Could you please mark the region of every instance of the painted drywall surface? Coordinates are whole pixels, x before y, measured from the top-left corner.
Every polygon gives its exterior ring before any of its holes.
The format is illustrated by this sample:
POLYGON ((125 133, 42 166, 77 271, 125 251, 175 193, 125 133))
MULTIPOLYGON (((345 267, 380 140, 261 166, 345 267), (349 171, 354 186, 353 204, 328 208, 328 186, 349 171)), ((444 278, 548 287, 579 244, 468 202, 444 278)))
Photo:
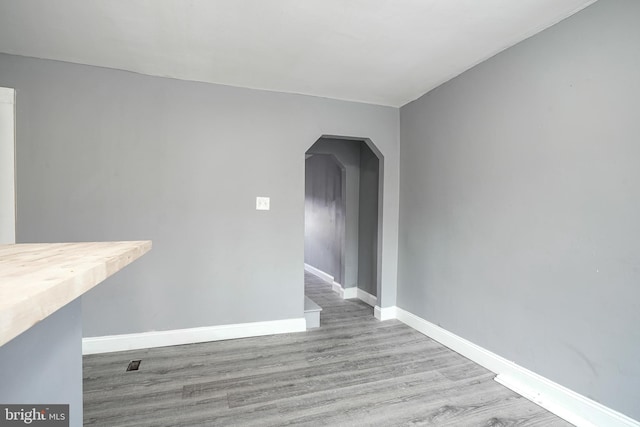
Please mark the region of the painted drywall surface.
POLYGON ((70 404, 70 426, 82 426, 82 348, 81 344, 82 334, 81 303, 76 299, 7 343, 0 347, 0 403, 5 404, 70 404))
POLYGON ((386 163, 382 276, 384 285, 383 304, 395 305, 397 266, 399 109, 152 77, 106 69, 0 54, 0 86, 17 88, 17 236, 18 242, 153 239, 155 249, 141 260, 83 297, 84 335, 94 336, 295 318, 303 316, 304 188, 304 153, 321 135, 341 135, 371 138, 384 154, 386 163), (271 196, 271 211, 255 211, 255 196, 271 196))
POLYGON ((360 187, 359 230, 358 287, 372 295, 377 296, 378 218, 379 161, 376 155, 363 143, 360 148, 360 187))
POLYGON ((640 143, 640 79, 640 25, 640 2, 629 0, 602 0, 582 12, 478 66, 401 109, 401 181, 400 256, 398 306, 567 387, 636 419, 640 419, 640 250, 640 143))
POLYGON ((14 98, 15 91, 11 88, 0 87, 0 244, 8 244, 15 243, 15 197, 14 144, 15 140, 14 127, 15 120, 14 113, 14 98))
POLYGON ((333 155, 316 154, 306 159, 305 176, 305 263, 310 265, 334 277, 334 281, 344 283, 345 268, 344 264, 346 211, 345 206, 345 170, 333 155))
POLYGON ((346 211, 345 222, 344 278, 341 284, 346 288, 357 286, 358 272, 358 237, 360 170, 360 141, 340 140, 328 138, 321 138, 309 149, 307 153, 332 154, 345 167, 345 207, 346 211))

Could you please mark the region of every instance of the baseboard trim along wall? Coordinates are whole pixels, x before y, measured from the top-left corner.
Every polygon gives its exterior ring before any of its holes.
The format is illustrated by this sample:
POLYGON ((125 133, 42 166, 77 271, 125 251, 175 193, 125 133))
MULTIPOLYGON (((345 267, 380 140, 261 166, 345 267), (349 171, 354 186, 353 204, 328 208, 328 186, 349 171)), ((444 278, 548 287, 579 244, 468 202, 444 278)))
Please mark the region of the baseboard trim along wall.
POLYGON ((330 283, 334 283, 334 277, 325 272, 310 265, 305 263, 304 266, 305 270, 310 273, 313 274, 330 283))
POLYGON ((382 308, 376 305, 374 308, 374 315, 377 320, 384 321, 398 318, 397 317, 397 307, 395 306, 382 308))
POLYGON ((337 293, 338 293, 341 298, 346 299, 355 299, 360 298, 360 292, 365 292, 360 290, 360 289, 356 287, 344 288, 340 283, 333 281, 332 286, 332 290, 337 293))
POLYGON ((345 288, 339 283, 334 281, 332 283, 332 291, 338 293, 341 298, 346 299, 350 299, 357 298, 357 287, 345 288))
POLYGON ((357 298, 364 302, 372 307, 375 307, 377 303, 377 297, 374 296, 363 290, 359 288, 357 288, 357 298))
POLYGON ((332 290, 340 295, 340 297, 344 299, 360 299, 369 305, 374 306, 376 302, 376 298, 364 291, 363 291, 356 287, 345 288, 339 283, 335 281, 334 277, 323 271, 317 268, 305 263, 305 270, 310 273, 332 284, 332 290), (373 299, 373 303, 369 302, 373 299), (368 297, 367 299, 362 299, 368 297))
POLYGON ((535 403, 578 427, 640 427, 639 422, 537 374, 450 332, 432 323, 398 307, 390 307, 382 309, 375 307, 376 317, 381 320, 396 318, 407 325, 497 374, 496 381, 535 403))
POLYGON ((129 334, 82 338, 83 355, 170 346, 215 341, 278 334, 306 331, 306 322, 304 317, 290 319, 215 326, 163 331, 157 331, 129 334))
POLYGON ((344 298, 344 289, 340 283, 334 281, 331 283, 332 287, 332 291, 338 293, 341 298, 344 298))
POLYGON ((343 298, 346 299, 353 299, 358 298, 358 288, 356 287, 352 287, 348 288, 343 288, 343 298))

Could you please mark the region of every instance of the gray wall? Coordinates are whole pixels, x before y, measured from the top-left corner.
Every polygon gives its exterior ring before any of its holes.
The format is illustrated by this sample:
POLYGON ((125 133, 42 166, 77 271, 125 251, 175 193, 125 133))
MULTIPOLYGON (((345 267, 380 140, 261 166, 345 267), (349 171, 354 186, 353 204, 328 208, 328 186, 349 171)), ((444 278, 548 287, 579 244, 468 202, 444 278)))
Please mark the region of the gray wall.
POLYGON ((333 155, 321 154, 316 154, 306 159, 305 176, 305 263, 310 265, 334 277, 334 281, 344 283, 345 267, 344 263, 345 241, 345 218, 346 214, 345 191, 346 178, 344 168, 333 155))
POLYGON ((333 155, 345 167, 345 207, 346 211, 345 226, 344 278, 339 282, 346 288, 357 286, 358 272, 358 235, 360 176, 360 146, 363 142, 326 138, 321 138, 309 149, 307 153, 320 153, 333 155))
POLYGON ((304 152, 323 135, 342 135, 372 139, 386 158, 382 276, 385 306, 396 304, 399 159, 399 109, 146 76, 121 71, 0 54, 0 86, 17 88, 17 236, 18 242, 153 239, 155 248, 143 259, 83 297, 84 335, 96 336, 303 317, 304 187, 304 152), (270 196, 272 208, 269 212, 255 210, 255 196, 270 196))
POLYGON ((401 109, 401 182, 400 257, 398 305, 475 343, 563 385, 640 420, 640 236, 640 24, 640 2, 633 0, 601 0, 573 17, 492 58, 401 109))
POLYGON ((378 239, 378 219, 379 161, 375 154, 363 143, 360 148, 360 179, 359 222, 358 287, 376 297, 377 293, 378 239))
POLYGON ((82 390, 82 328, 80 299, 76 299, 4 345, 0 347, 0 403, 5 404, 69 404, 70 426, 82 426, 83 409, 82 390))

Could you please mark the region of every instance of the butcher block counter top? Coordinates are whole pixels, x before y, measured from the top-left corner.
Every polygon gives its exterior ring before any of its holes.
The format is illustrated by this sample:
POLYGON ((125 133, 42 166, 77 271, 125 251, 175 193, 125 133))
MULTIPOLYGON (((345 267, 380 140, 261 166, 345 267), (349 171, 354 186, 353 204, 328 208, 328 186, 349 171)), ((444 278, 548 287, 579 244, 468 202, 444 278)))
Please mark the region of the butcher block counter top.
POLYGON ((150 250, 152 245, 150 241, 122 241, 115 242, 24 244, 0 245, 0 346, 6 343, 89 290, 150 250))

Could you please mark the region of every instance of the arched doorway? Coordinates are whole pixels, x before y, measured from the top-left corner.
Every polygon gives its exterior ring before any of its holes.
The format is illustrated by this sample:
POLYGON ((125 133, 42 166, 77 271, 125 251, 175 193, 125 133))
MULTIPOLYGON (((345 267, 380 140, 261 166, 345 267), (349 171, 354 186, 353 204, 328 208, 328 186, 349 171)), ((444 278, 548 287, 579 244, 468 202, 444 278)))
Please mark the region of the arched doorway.
POLYGON ((383 157, 372 142, 364 138, 324 137, 318 139, 305 153, 305 269, 333 284, 333 289, 346 299, 357 298, 372 306, 376 306, 381 285, 380 275, 381 261, 383 157))

